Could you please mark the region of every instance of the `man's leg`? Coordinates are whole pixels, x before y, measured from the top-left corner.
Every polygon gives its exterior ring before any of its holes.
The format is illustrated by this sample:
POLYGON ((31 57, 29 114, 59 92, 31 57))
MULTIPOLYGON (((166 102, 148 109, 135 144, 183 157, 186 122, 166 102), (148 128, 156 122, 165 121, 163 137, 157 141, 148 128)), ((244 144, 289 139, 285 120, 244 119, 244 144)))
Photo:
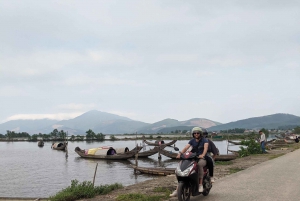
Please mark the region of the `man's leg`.
POLYGON ((200 159, 198 163, 199 171, 199 192, 203 192, 203 179, 204 173, 203 168, 206 164, 206 160, 202 159, 200 159))

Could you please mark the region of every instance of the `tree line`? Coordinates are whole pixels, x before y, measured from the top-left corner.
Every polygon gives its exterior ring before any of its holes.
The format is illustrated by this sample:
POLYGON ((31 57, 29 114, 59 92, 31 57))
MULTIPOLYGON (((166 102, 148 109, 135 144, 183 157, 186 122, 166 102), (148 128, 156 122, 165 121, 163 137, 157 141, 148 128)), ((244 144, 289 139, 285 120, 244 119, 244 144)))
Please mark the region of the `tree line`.
POLYGON ((87 131, 86 132, 86 137, 78 135, 76 136, 74 135, 68 136, 68 133, 63 130, 54 129, 51 133, 47 134, 41 134, 43 133, 35 134, 31 135, 26 132, 20 132, 18 133, 14 131, 9 131, 8 129, 6 135, 0 134, 0 138, 4 138, 8 140, 21 139, 26 139, 29 141, 36 141, 39 139, 41 139, 45 141, 56 140, 64 140, 69 139, 73 141, 76 140, 78 141, 86 139, 87 140, 93 140, 102 141, 105 139, 105 135, 101 133, 96 134, 95 132, 90 129, 87 131))

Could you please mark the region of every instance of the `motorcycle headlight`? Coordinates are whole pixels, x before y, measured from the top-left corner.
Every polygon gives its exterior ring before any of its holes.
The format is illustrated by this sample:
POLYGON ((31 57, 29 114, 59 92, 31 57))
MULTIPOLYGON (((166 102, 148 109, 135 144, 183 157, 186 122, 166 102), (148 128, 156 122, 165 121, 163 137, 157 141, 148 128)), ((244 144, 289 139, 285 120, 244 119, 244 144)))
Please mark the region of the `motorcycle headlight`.
POLYGON ((193 165, 190 166, 186 169, 183 171, 182 172, 179 166, 177 167, 175 172, 178 176, 185 177, 189 176, 189 174, 191 171, 193 167, 193 165))

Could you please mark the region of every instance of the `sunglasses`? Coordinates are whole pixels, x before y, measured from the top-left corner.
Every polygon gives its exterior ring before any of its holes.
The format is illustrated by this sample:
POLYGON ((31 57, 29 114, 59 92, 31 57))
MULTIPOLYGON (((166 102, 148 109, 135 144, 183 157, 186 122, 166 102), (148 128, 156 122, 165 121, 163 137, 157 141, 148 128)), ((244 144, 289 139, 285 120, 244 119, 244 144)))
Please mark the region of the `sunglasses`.
POLYGON ((197 132, 193 133, 194 134, 199 134, 199 135, 203 133, 197 132))

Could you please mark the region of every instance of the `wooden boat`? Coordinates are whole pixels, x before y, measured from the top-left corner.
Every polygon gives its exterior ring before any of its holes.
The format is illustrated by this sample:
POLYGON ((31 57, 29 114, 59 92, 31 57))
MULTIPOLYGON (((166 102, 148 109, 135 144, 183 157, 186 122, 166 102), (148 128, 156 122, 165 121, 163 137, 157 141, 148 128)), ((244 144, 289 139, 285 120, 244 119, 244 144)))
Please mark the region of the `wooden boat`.
POLYGON ((157 146, 156 146, 153 148, 149 150, 140 152, 139 151, 138 156, 139 158, 143 158, 151 156, 159 152, 160 150, 165 148, 166 146, 164 143, 163 145, 157 146))
POLYGON ((163 144, 167 146, 172 146, 170 145, 176 144, 174 143, 178 140, 174 140, 168 143, 166 143, 163 141, 155 141, 154 143, 152 142, 146 141, 148 140, 144 140, 142 141, 148 145, 155 146, 159 146, 163 144))
POLYGON ((52 149, 57 150, 65 150, 67 146, 68 142, 62 142, 58 143, 53 143, 51 147, 52 149))
POLYGON ((236 155, 238 155, 238 151, 234 150, 229 150, 228 148, 228 151, 234 153, 236 155))
MULTIPOLYGON (((241 142, 236 142, 229 140, 228 141, 228 142, 233 144, 236 145, 242 145, 241 142)), ((275 139, 273 139, 266 142, 268 144, 269 143, 271 143, 277 140, 275 139)))
POLYGON ((41 140, 42 141, 38 141, 38 145, 39 147, 43 147, 44 146, 44 142, 41 140))
POLYGON ((139 172, 144 174, 148 174, 164 176, 168 175, 175 174, 175 168, 163 168, 158 167, 154 168, 146 167, 141 167, 130 164, 131 167, 135 170, 139 172))
MULTIPOLYGON (((229 154, 227 155, 217 155, 215 159, 215 161, 226 161, 233 160, 237 158, 237 155, 235 154, 229 154)), ((178 153, 176 152, 169 151, 165 150, 160 150, 160 153, 163 155, 173 159, 179 159, 177 158, 176 157, 178 153)))
POLYGON ((276 135, 274 136, 279 139, 284 139, 284 137, 276 135))
POLYGON ((100 159, 115 160, 125 160, 131 158, 138 152, 143 148, 140 146, 133 148, 135 149, 129 150, 128 147, 115 149, 112 147, 104 146, 102 147, 95 148, 83 150, 78 147, 75 148, 75 152, 80 156, 84 158, 100 159))
POLYGON ((227 141, 230 143, 236 145, 241 145, 241 142, 236 142, 229 140, 227 141))

